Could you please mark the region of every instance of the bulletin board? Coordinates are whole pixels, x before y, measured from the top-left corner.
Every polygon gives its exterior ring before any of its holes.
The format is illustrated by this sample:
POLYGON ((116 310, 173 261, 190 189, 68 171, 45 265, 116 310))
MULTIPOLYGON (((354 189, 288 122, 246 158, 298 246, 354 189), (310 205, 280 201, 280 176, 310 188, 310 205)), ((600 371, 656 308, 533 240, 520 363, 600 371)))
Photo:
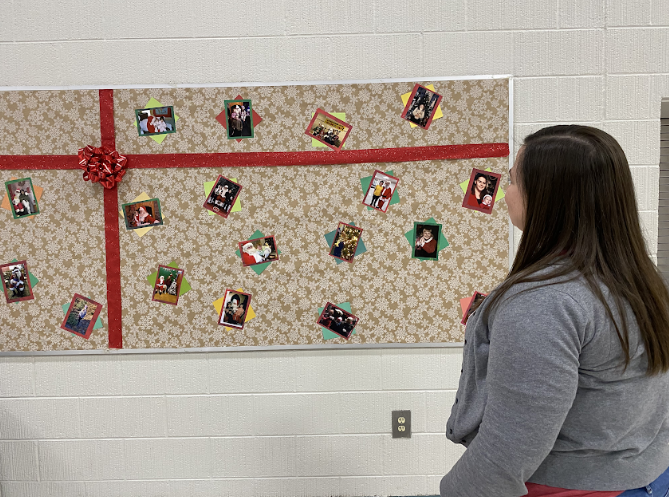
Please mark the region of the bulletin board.
POLYGON ((40 214, 15 220, 5 198, 0 214, 0 264, 26 259, 33 283, 34 300, 0 304, 0 352, 140 350, 375 344, 432 344, 461 342, 464 334, 462 301, 477 291, 486 293, 504 279, 509 269, 509 222, 503 191, 508 183, 510 79, 493 77, 477 79, 396 81, 122 89, 0 90, 0 174, 5 182, 15 178, 30 178, 39 197, 40 214), (104 145, 128 158, 124 177, 110 189, 83 179, 77 155, 79 148, 104 145), (473 168, 501 174, 500 187, 491 214, 462 207, 465 190, 473 168), (87 340, 61 328, 65 308, 76 293, 103 305, 95 328, 87 340), (164 224, 141 234, 127 229, 119 209, 142 194, 160 200, 164 224), (319 107, 353 127, 341 151, 334 151, 304 134, 319 107), (412 126, 400 116, 416 82, 443 96, 428 130, 412 126), (207 194, 205 185, 221 175, 235 180, 243 187, 233 212, 225 219, 202 208, 207 194), (222 327, 214 304, 228 288, 252 294, 251 310, 242 330, 222 327), (241 98, 253 101, 253 139, 231 140, 221 118, 226 100, 241 98), (349 340, 328 336, 316 322, 325 303, 346 303, 359 321, 349 340), (170 262, 186 271, 177 306, 152 301, 151 275, 170 262), (237 244, 260 234, 276 236, 280 259, 260 268, 242 266, 237 244), (172 106, 176 115, 176 132, 156 137, 139 135, 134 111, 154 106, 172 106), (363 187, 377 169, 400 179, 386 213, 363 205, 363 187), (438 260, 412 259, 414 223, 432 219, 443 227, 438 260), (341 221, 364 229, 353 262, 340 262, 330 255, 327 237, 341 221))

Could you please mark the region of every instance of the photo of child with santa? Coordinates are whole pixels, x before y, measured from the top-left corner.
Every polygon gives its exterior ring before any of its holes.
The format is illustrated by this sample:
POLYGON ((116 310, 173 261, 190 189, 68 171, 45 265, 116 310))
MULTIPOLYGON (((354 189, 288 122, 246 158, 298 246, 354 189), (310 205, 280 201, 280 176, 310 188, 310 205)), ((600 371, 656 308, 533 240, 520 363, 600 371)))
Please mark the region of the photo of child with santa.
POLYGON ((3 288, 7 302, 8 303, 34 299, 28 273, 27 265, 26 261, 20 261, 7 264, 0 266, 0 274, 2 278, 3 288))
POLYGON ((168 107, 164 107, 145 109, 139 109, 135 111, 139 135, 143 136, 160 135, 176 132, 176 121, 174 115, 173 107, 168 107))
POLYGON ((227 218, 242 188, 242 186, 220 175, 217 179, 206 200, 203 207, 225 218, 227 218))
POLYGON ((22 178, 24 179, 12 180, 5 183, 7 195, 10 202, 11 209, 14 218, 29 216, 39 214, 39 207, 34 192, 30 178, 22 178))
POLYGON ((270 236, 261 238, 239 242, 239 251, 241 255, 243 266, 250 266, 267 262, 278 261, 278 252, 276 248, 275 236, 270 236))

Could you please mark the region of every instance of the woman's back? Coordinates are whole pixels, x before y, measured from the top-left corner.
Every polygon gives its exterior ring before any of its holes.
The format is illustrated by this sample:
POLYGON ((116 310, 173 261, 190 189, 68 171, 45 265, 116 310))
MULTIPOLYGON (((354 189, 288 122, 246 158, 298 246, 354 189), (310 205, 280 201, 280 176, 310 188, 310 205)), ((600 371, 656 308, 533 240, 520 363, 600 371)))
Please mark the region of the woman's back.
POLYGON ((669 467, 669 372, 648 377, 646 355, 634 316, 628 308, 628 324, 630 340, 630 363, 623 372, 624 354, 614 327, 603 305, 581 278, 566 282, 567 276, 555 280, 518 284, 508 291, 499 306, 487 315, 486 302, 468 319, 461 382, 447 427, 448 438, 469 448, 449 475, 449 483, 461 488, 473 483, 479 495, 521 495, 526 481, 555 487, 600 490, 622 490, 644 486, 669 467), (475 482, 468 482, 471 467, 481 468, 475 482))

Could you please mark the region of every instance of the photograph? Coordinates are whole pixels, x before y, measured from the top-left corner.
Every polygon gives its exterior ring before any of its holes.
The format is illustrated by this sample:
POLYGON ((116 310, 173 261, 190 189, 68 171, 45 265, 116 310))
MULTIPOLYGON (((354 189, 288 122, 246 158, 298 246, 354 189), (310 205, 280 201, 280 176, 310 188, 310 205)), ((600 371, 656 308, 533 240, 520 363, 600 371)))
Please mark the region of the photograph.
POLYGON ((478 308, 487 296, 487 294, 483 294, 477 291, 475 291, 473 298, 472 298, 468 307, 462 319, 461 324, 466 325, 469 318, 478 308))
POLYGON ((252 113, 251 100, 224 100, 227 122, 227 135, 228 139, 236 139, 253 138, 254 134, 253 117, 252 113))
POLYGON ((11 209, 14 219, 24 217, 35 215, 40 213, 32 182, 30 178, 23 178, 5 182, 5 186, 11 209))
POLYGON ((390 201, 400 179, 389 175, 379 170, 375 170, 369 187, 362 202, 363 204, 385 213, 387 211, 390 201))
POLYGON ((220 175, 217 179, 204 204, 203 207, 225 218, 227 218, 242 188, 242 186, 220 175))
POLYGON ((19 261, 6 264, 0 265, 0 273, 2 277, 4 294, 8 303, 34 299, 30 281, 28 269, 26 261, 19 261))
POLYGON ((441 231, 442 225, 433 223, 424 223, 414 222, 414 241, 413 258, 427 260, 438 260, 439 246, 439 234, 441 231))
POLYGON ((179 297, 184 271, 183 269, 174 268, 167 266, 159 265, 153 292, 152 300, 159 302, 177 305, 179 297))
POLYGON ((121 205, 127 230, 131 230, 153 226, 163 225, 160 203, 159 199, 155 198, 121 205))
POLYGON ((226 289, 224 300, 219 317, 218 324, 239 329, 243 329, 246 316, 250 307, 251 295, 243 292, 226 289))
POLYGON ((315 113, 305 132, 305 134, 317 140, 332 149, 340 151, 352 128, 352 126, 319 108, 315 113))
POLYGON ((402 118, 426 130, 428 129, 441 100, 442 96, 416 83, 401 116, 402 118))
POLYGON ((78 294, 75 294, 71 302, 63 322, 61 328, 69 332, 77 334, 83 338, 88 339, 92 331, 96 321, 102 309, 102 305, 78 294))
POLYGON ((176 132, 176 123, 174 111, 172 106, 144 109, 139 109, 135 110, 137 125, 139 136, 147 136, 168 134, 176 132))
POLYGON ((333 242, 330 248, 329 254, 336 258, 350 263, 352 262, 363 230, 359 227, 353 226, 343 222, 339 222, 333 242))
POLYGON ((462 206, 470 209, 479 211, 491 215, 501 178, 500 174, 490 172, 477 169, 473 169, 471 174, 469 183, 464 197, 462 206))
POLYGON ((242 262, 244 266, 250 266, 261 263, 279 261, 278 251, 276 245, 276 241, 274 236, 269 236, 245 241, 238 243, 239 251, 241 255, 242 262))
POLYGON ((327 302, 322 312, 317 321, 317 324, 348 340, 358 322, 358 318, 345 310, 329 302, 327 302))

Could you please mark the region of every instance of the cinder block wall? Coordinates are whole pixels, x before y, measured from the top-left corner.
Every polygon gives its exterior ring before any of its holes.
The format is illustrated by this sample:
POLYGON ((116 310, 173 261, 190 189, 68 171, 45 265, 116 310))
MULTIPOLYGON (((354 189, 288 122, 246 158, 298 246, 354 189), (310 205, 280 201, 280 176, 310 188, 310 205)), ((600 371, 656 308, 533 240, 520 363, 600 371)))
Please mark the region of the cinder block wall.
MULTIPOLYGON (((0 494, 4 497, 68 496, 343 496, 436 494, 440 478, 462 453, 445 439, 444 429, 459 377, 461 350, 453 349, 263 352, 113 356, 0 358, 0 494), (412 409, 414 437, 408 441, 390 439, 390 410, 412 409)), ((548 124, 578 122, 604 128, 621 141, 632 166, 641 214, 651 254, 657 254, 657 231, 660 98, 669 95, 669 2, 662 0, 494 0, 304 2, 294 0, 222 1, 86 1, 2 0, 0 4, 0 86, 100 85, 319 80, 498 74, 514 74, 514 132, 517 144, 527 134, 548 124)))

